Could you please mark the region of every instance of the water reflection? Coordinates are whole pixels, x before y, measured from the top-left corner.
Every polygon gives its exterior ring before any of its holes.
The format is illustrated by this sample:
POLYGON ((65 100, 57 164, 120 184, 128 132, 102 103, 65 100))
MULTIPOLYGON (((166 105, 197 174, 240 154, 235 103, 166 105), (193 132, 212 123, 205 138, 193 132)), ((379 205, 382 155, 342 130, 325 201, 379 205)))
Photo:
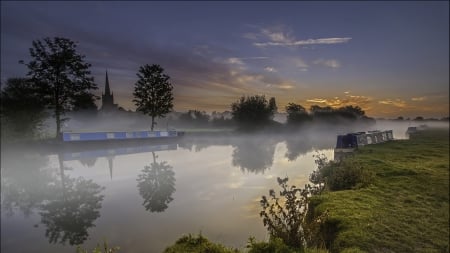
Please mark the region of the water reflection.
POLYGON ((65 168, 62 159, 62 155, 58 155, 58 159, 60 172, 60 182, 55 182, 55 185, 60 187, 55 189, 55 199, 44 201, 40 208, 41 221, 46 227, 45 235, 48 239, 50 243, 59 243, 64 244, 68 241, 70 245, 78 245, 83 243, 88 237, 87 229, 94 226, 93 222, 100 216, 101 202, 105 196, 100 194, 103 188, 91 180, 87 180, 81 177, 75 178, 71 178, 64 173, 65 168))
POLYGON ((48 158, 43 156, 20 153, 2 154, 1 165, 2 170, 1 183, 1 206, 4 212, 8 216, 12 216, 15 210, 20 210, 25 217, 29 217, 33 212, 33 210, 38 208, 43 201, 51 198, 50 193, 54 180, 51 171, 42 169, 48 164, 48 158))
POLYGON ((51 243, 57 243, 75 245, 82 244, 88 237, 87 229, 94 226, 94 221, 100 216, 101 202, 105 196, 100 195, 103 188, 91 180, 87 180, 81 177, 76 178, 72 178, 64 174, 68 168, 64 167, 62 159, 62 155, 58 155, 59 169, 59 174, 48 168, 48 159, 41 156, 29 154, 15 153, 22 157, 8 157, 5 162, 2 162, 2 207, 6 212, 11 217, 16 209, 21 210, 25 216, 29 216, 35 209, 41 217, 41 223, 46 226, 45 235, 51 243))
POLYGON ((89 157, 87 158, 80 158, 79 161, 83 166, 91 168, 96 164, 97 160, 97 158, 95 157, 89 157))
POLYGON ((240 167, 241 171, 255 173, 255 174, 262 173, 266 170, 271 168, 275 151, 275 146, 277 141, 271 138, 263 139, 259 139, 253 138, 251 139, 243 139, 239 141, 234 144, 234 149, 232 155, 232 162, 233 166, 240 167))
POLYGON ((137 179, 139 192, 144 200, 143 205, 147 211, 154 212, 163 212, 168 208, 168 204, 173 200, 172 195, 175 191, 175 174, 170 165, 168 165, 166 161, 160 162, 156 162, 156 156, 154 152, 152 152, 153 158, 153 163, 150 164, 150 166, 145 166, 139 175, 137 179))
MULTIPOLYGON (((39 251, 52 252, 69 252, 73 245, 86 243, 86 247, 91 243, 99 241, 106 237, 115 245, 120 245, 127 252, 161 252, 183 233, 202 230, 216 240, 234 246, 250 234, 264 238, 265 230, 261 225, 258 213, 258 203, 253 201, 273 185, 273 177, 286 175, 301 178, 303 174, 308 175, 311 165, 303 165, 313 159, 297 158, 305 150, 313 149, 313 140, 317 142, 314 137, 292 136, 246 136, 218 137, 186 136, 177 143, 149 143, 143 142, 138 145, 106 144, 68 146, 60 150, 35 148, 25 155, 15 157, 15 162, 2 160, 2 208, 15 212, 33 213, 29 219, 9 217, 2 224, 2 231, 7 231, 3 236, 5 252, 33 252, 20 243, 22 235, 26 236, 39 251), (293 154, 291 163, 285 157, 289 152, 293 154), (30 155, 40 151, 44 156, 30 155)), ((2 158, 13 158, 2 151, 2 158)), ((331 149, 334 139, 326 147, 331 149)))

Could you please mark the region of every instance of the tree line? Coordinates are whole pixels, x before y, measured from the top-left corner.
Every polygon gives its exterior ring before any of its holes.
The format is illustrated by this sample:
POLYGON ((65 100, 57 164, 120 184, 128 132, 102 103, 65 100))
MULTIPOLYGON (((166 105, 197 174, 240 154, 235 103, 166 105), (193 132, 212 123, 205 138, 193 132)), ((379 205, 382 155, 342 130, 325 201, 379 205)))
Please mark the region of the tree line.
MULTIPOLYGON (((29 50, 31 58, 30 62, 18 61, 27 67, 28 71, 25 78, 9 78, 1 91, 1 103, 0 112, 2 119, 2 129, 5 136, 11 135, 32 137, 38 131, 49 112, 55 118, 56 128, 56 138, 60 139, 62 134, 61 130, 63 122, 69 119, 64 117, 67 112, 96 107, 95 101, 100 98, 91 92, 98 89, 89 69, 91 65, 85 61, 85 56, 77 52, 77 44, 68 38, 55 37, 32 41, 32 46, 29 50)), ((137 75, 139 80, 135 83, 133 103, 137 106, 136 110, 150 116, 152 120, 151 131, 154 127, 156 117, 162 117, 173 109, 173 87, 161 66, 145 64, 139 68, 137 75)))
MULTIPOLYGON (((67 112, 90 109, 95 112, 97 108, 95 102, 99 97, 93 94, 98 87, 91 75, 90 69, 91 65, 85 61, 85 56, 77 52, 77 44, 66 38, 56 37, 33 41, 32 46, 29 50, 31 58, 30 62, 18 61, 29 69, 25 78, 9 78, 1 91, 1 107, 0 111, 2 118, 3 132, 8 131, 7 135, 13 135, 25 137, 33 137, 40 129, 44 120, 50 115, 55 119, 56 127, 56 139, 61 138, 62 130, 62 125, 67 119, 67 112)), ((268 99, 262 94, 252 96, 243 96, 230 105, 232 118, 218 117, 212 118, 204 112, 190 110, 179 117, 178 122, 195 127, 214 126, 237 127, 243 130, 253 130, 281 125, 273 120, 278 108, 274 97, 268 99)), ((138 79, 134 86, 133 101, 136 106, 136 110, 150 117, 151 122, 150 128, 153 132, 157 118, 163 118, 169 113, 173 111, 173 87, 169 77, 161 66, 145 64, 139 68, 137 74, 138 79)), ((347 106, 339 108, 312 106, 307 110, 301 104, 289 103, 285 108, 287 115, 286 126, 297 128, 312 122, 322 122, 334 124, 347 120, 354 121, 358 120, 371 121, 359 106, 347 106)))

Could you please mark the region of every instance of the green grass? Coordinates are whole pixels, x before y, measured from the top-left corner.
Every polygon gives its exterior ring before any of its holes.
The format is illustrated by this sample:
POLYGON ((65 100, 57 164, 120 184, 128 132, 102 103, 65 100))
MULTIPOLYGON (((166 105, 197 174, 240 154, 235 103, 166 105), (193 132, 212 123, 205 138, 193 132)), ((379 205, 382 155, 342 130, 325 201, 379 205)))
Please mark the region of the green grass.
POLYGON ((374 172, 376 176, 374 181, 370 186, 361 189, 330 192, 323 194, 320 198, 320 205, 315 209, 319 211, 329 210, 330 216, 337 228, 337 233, 331 248, 331 252, 449 252, 449 129, 434 129, 420 132, 412 136, 410 140, 397 140, 381 144, 365 146, 356 152, 354 158, 362 164, 364 168, 374 172))

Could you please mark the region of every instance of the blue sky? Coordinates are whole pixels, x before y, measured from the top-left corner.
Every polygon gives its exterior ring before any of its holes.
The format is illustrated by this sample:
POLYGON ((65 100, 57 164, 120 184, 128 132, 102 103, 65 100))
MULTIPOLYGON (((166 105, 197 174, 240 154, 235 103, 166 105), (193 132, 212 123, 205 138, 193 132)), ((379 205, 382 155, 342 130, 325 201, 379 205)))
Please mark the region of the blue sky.
POLYGON ((429 1, 395 2, 366 1, 358 2, 295 1, 229 2, 174 2, 130 2, 126 1, 100 2, 7 2, 1 1, 1 77, 3 83, 7 78, 25 76, 26 67, 18 64, 18 60, 30 60, 28 51, 32 41, 46 37, 63 36, 78 42, 78 51, 86 56, 86 61, 92 64, 91 72, 101 91, 104 86, 104 73, 108 68, 110 83, 118 103, 125 108, 133 110, 132 93, 138 67, 145 64, 160 64, 171 78, 174 87, 176 111, 195 109, 211 112, 229 110, 230 104, 243 95, 262 94, 276 98, 281 111, 289 101, 308 107, 313 104, 339 106, 352 104, 361 106, 369 116, 380 117, 414 116, 437 117, 449 116, 449 1, 433 2, 429 1))

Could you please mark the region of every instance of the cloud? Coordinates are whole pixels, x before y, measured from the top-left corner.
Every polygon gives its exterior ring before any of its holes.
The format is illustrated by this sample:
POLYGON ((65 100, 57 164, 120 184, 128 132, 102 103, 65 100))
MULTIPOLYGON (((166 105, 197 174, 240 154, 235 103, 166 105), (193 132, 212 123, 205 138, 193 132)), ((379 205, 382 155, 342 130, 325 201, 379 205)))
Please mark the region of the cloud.
POLYGON ((330 38, 310 39, 304 40, 288 41, 276 42, 278 41, 266 42, 256 42, 252 44, 258 47, 275 46, 301 46, 310 45, 331 44, 337 44, 346 43, 353 38, 348 37, 344 37, 342 38, 330 38))
POLYGON ((412 97, 411 100, 414 101, 423 101, 427 99, 427 97, 423 96, 421 97, 412 97))
POLYGON ((318 104, 322 104, 325 106, 330 106, 335 108, 347 106, 351 105, 355 106, 359 106, 364 110, 370 109, 370 105, 372 101, 373 100, 369 97, 360 95, 351 95, 347 94, 343 97, 338 97, 338 96, 330 98, 317 98, 307 99, 306 101, 308 105, 318 104))
POLYGON ((226 62, 230 64, 244 65, 242 64, 244 64, 242 60, 238 58, 234 58, 235 57, 231 58, 228 58, 226 62))
POLYGON ((301 59, 299 58, 294 58, 292 59, 294 66, 296 66, 298 68, 307 68, 309 67, 307 63, 301 59))
POLYGON ((400 108, 404 108, 408 106, 407 105, 405 101, 400 99, 393 99, 395 100, 389 99, 384 99, 386 100, 382 100, 378 101, 379 104, 390 105, 400 108))
POLYGON ((283 31, 285 28, 282 26, 276 26, 278 27, 265 28, 261 29, 261 33, 267 37, 273 42, 284 43, 290 43, 294 42, 295 39, 288 33, 283 31))
POLYGON ((275 68, 267 66, 267 67, 264 68, 265 71, 270 72, 277 72, 277 70, 275 68))
POLYGON ((251 60, 262 60, 267 59, 270 57, 258 56, 256 57, 233 57, 226 59, 225 63, 230 64, 244 65, 244 61, 251 60))
POLYGON ((318 98, 314 98, 312 99, 307 99, 306 101, 310 103, 320 103, 320 104, 324 103, 328 104, 328 100, 326 99, 318 98))
MULTIPOLYGON (((269 41, 261 42, 254 42, 253 45, 258 47, 279 46, 289 47, 298 46, 318 45, 325 44, 337 44, 346 43, 352 39, 351 37, 337 37, 323 38, 300 40, 295 38, 293 34, 292 30, 284 25, 277 25, 263 28, 259 27, 259 33, 252 32, 243 34, 244 38, 256 41, 262 38, 265 38, 269 41)), ((251 26, 253 28, 257 26, 251 26)))
POLYGON ((335 68, 339 68, 340 66, 340 62, 338 60, 334 59, 318 59, 313 62, 313 63, 317 65, 321 65, 326 67, 335 68))

